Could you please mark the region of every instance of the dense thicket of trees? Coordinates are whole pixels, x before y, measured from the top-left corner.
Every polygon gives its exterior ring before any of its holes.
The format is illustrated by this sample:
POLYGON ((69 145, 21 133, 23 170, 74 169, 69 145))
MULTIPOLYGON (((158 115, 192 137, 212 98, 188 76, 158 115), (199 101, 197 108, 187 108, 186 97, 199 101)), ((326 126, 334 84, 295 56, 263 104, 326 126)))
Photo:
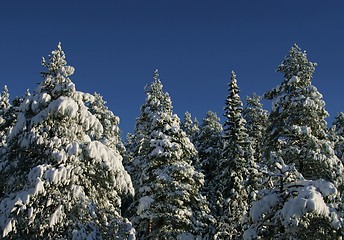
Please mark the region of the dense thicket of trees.
POLYGON ((0 236, 5 239, 243 239, 338 239, 344 236, 343 222, 344 208, 342 203, 344 199, 344 113, 339 113, 329 128, 325 119, 328 115, 322 96, 311 81, 316 65, 308 60, 306 52, 294 45, 276 70, 284 75, 281 83, 261 97, 254 94, 246 98, 246 105, 242 103, 236 74, 232 71, 228 87, 228 94, 224 99, 223 125, 215 112, 208 111, 200 123, 186 111, 183 121, 174 113, 171 98, 164 90, 157 69, 153 76, 153 82, 145 87, 146 99, 143 104, 134 129, 123 142, 120 137, 119 118, 107 106, 101 95, 97 93, 89 94, 78 91, 70 78, 75 69, 68 65, 60 43, 46 61, 43 57, 43 78, 33 93, 27 92, 22 96, 11 99, 9 89, 5 85, 0 96, 0 236), (273 105, 270 111, 265 110, 260 102, 262 98, 273 101, 273 105))

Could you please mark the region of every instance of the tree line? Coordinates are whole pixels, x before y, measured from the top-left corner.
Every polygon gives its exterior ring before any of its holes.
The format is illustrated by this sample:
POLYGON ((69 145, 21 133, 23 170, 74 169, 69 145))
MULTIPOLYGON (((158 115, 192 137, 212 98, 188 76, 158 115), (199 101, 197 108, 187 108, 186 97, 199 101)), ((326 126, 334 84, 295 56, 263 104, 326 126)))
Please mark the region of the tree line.
POLYGON ((182 120, 174 113, 171 98, 164 90, 157 69, 153 75, 153 82, 145 87, 146 98, 136 122, 135 128, 124 141, 120 138, 119 118, 108 107, 100 94, 79 92, 70 78, 74 72, 74 68, 68 65, 63 48, 60 43, 47 60, 43 58, 42 65, 46 68, 42 73, 43 78, 33 93, 27 91, 23 96, 10 99, 9 91, 5 85, 0 97, 0 234, 5 239, 245 239, 339 239, 343 237, 344 131, 344 113, 338 114, 331 126, 327 128, 325 103, 316 87, 311 84, 316 65, 308 60, 306 52, 294 45, 277 68, 283 76, 281 83, 261 96, 254 94, 246 98, 245 106, 242 102, 235 72, 231 73, 224 109, 224 125, 215 112, 209 110, 200 123, 187 112, 182 120), (271 100, 273 104, 270 111, 263 109, 261 99, 271 100))

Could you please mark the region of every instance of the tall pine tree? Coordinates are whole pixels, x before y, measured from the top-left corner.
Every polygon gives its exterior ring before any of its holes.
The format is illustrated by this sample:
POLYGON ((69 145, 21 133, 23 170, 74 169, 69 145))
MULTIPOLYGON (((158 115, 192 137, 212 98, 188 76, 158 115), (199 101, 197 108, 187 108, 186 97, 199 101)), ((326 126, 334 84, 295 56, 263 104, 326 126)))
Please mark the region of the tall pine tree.
POLYGON ((135 173, 136 193, 134 204, 136 208, 136 213, 133 217, 133 222, 137 230, 139 239, 176 239, 188 236, 191 240, 199 234, 204 235, 208 231, 207 224, 209 211, 204 197, 201 196, 200 189, 203 184, 203 175, 195 170, 191 163, 191 159, 196 156, 197 152, 184 131, 180 127, 181 123, 178 117, 172 113, 172 104, 169 95, 163 92, 161 83, 157 70, 154 75, 154 82, 150 85, 146 86, 145 90, 147 95, 146 101, 141 108, 141 114, 137 120, 135 131, 131 139, 131 147, 127 149, 133 150, 131 163, 135 173))
MULTIPOLYGON (((195 146, 198 153, 200 168, 204 175, 205 181, 202 191, 207 197, 209 203, 209 207, 213 216, 217 216, 217 197, 216 188, 217 182, 215 181, 215 177, 217 174, 217 168, 222 156, 223 145, 222 136, 222 124, 220 123, 220 119, 215 112, 208 111, 205 117, 199 127, 199 131, 194 140, 195 146)), ((209 228, 213 228, 213 226, 209 224, 209 228)))
POLYGON ((267 111, 263 109, 263 106, 260 101, 261 98, 254 93, 251 96, 246 98, 246 105, 243 111, 243 116, 246 121, 245 126, 250 139, 251 145, 254 151, 254 157, 257 162, 261 162, 263 154, 262 151, 264 145, 264 141, 265 133, 267 125, 268 113, 267 111))
POLYGON ((226 100, 224 110, 226 119, 224 125, 224 148, 223 155, 217 170, 218 176, 215 177, 215 181, 218 183, 217 192, 219 195, 219 201, 220 209, 218 221, 217 232, 215 236, 216 239, 241 239, 244 231, 243 227, 250 203, 249 202, 250 193, 252 190, 250 184, 253 172, 252 151, 250 146, 244 119, 242 115, 243 106, 240 97, 235 73, 232 71, 228 94, 226 100))
POLYGON ((205 176, 206 184, 207 186, 214 178, 217 166, 221 158, 222 154, 223 147, 222 134, 223 128, 219 118, 215 112, 208 111, 199 128, 198 134, 196 136, 194 142, 196 149, 198 153, 201 168, 205 176))
POLYGON ((191 113, 187 112, 185 112, 183 122, 181 123, 181 127, 184 132, 185 130, 185 132, 191 141, 192 143, 199 130, 198 122, 196 118, 193 120, 192 121, 191 113))
POLYGON ((267 139, 265 153, 267 157, 272 152, 280 152, 281 156, 287 164, 293 163, 298 171, 307 179, 315 179, 322 178, 334 183, 338 186, 343 184, 343 165, 335 155, 331 144, 328 140, 326 123, 325 118, 328 116, 322 96, 318 91, 311 83, 316 64, 308 61, 306 52, 302 50, 295 44, 281 63, 276 70, 284 75, 284 79, 280 85, 266 93, 265 97, 273 101, 273 108, 269 117, 269 125, 267 131, 267 139))
MULTIPOLYGON (((199 131, 199 124, 197 119, 192 120, 191 113, 185 111, 183 123, 182 121, 181 124, 181 129, 185 132, 187 136, 194 145, 195 145, 196 137, 199 131)), ((197 154, 192 158, 192 162, 193 168, 194 166, 196 170, 202 172, 200 160, 198 154, 197 154)))
POLYGON ((6 137, 9 124, 9 110, 11 106, 9 99, 9 94, 7 86, 5 85, 3 90, 0 96, 0 153, 2 156, 1 152, 1 148, 5 147, 6 143, 6 137))
POLYGON ((332 125, 333 134, 336 136, 334 138, 335 144, 334 150, 335 148, 335 153, 340 160, 344 163, 344 113, 342 112, 336 116, 335 120, 332 125))
POLYGON ((5 195, 0 201, 0 227, 2 237, 10 239, 113 239, 134 238, 134 232, 129 221, 123 218, 120 211, 121 203, 121 196, 134 193, 130 177, 124 169, 121 155, 114 149, 109 148, 97 139, 102 139, 104 127, 94 114, 90 112, 84 102, 94 102, 92 95, 76 91, 74 83, 69 78, 75 69, 67 64, 63 50, 60 43, 47 61, 43 58, 42 64, 46 67, 46 71, 42 72, 43 80, 32 95, 27 95, 20 105, 16 125, 11 129, 8 139, 8 144, 1 173, 6 178, 2 184, 5 195))

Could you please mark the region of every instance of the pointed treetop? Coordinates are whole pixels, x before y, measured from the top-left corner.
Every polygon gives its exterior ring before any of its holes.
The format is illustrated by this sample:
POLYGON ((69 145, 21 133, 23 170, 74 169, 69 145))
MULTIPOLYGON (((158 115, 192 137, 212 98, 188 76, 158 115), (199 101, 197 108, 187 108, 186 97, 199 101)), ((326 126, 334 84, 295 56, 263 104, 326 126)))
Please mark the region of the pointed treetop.
POLYGON ((3 92, 7 92, 8 94, 8 89, 7 85, 4 85, 3 92))
POLYGON ((184 122, 192 122, 191 115, 191 113, 187 111, 184 113, 184 122))
POLYGON ((236 75, 235 71, 232 70, 231 73, 231 81, 236 81, 236 75))
POLYGON ((61 74, 67 77, 73 74, 74 72, 74 68, 70 66, 67 65, 66 57, 64 51, 63 51, 61 46, 61 42, 59 42, 56 50, 52 51, 52 55, 49 55, 49 60, 47 61, 43 56, 42 59, 42 65, 46 67, 48 71, 44 72, 42 72, 43 77, 45 77, 48 75, 56 75, 61 74))
POLYGON ((338 135, 344 136, 344 112, 340 112, 335 118, 335 119, 332 125, 334 125, 336 127, 335 130, 338 135))
POLYGON ((156 92, 162 93, 162 89, 163 87, 159 77, 159 73, 157 68, 154 72, 153 77, 153 81, 150 85, 146 85, 145 88, 145 92, 147 93, 151 92, 149 93, 155 93, 153 92, 158 93, 156 92))
POLYGON ((258 96, 255 92, 253 93, 249 96, 246 97, 247 107, 251 107, 262 108, 263 106, 264 105, 260 102, 262 98, 261 96, 258 96))
POLYGON ((239 106, 240 104, 242 107, 242 104, 239 96, 238 95, 239 91, 240 92, 239 88, 237 84, 236 74, 233 70, 231 73, 231 80, 228 84, 229 90, 229 94, 226 100, 226 105, 230 107, 231 109, 231 106, 229 106, 232 101, 236 102, 240 102, 239 106))
POLYGON ((2 92, 0 96, 3 97, 1 98, 8 97, 9 96, 7 84, 6 86, 5 84, 2 92))
POLYGON ((224 111, 225 111, 224 115, 227 119, 224 124, 225 134, 228 133, 229 129, 236 126, 237 122, 241 122, 237 124, 241 125, 239 127, 244 124, 244 121, 241 115, 243 105, 239 95, 239 88, 237 84, 236 77, 236 75, 234 71, 232 71, 231 76, 231 81, 228 85, 229 87, 228 91, 228 95, 225 102, 224 111))
POLYGON ((2 92, 0 96, 0 111, 1 109, 5 109, 9 108, 10 104, 9 99, 9 94, 7 85, 5 85, 2 92))
POLYGON ((158 70, 155 70, 153 77, 153 82, 150 84, 145 86, 145 92, 147 96, 146 100, 146 104, 142 105, 141 107, 143 111, 147 111, 144 108, 149 107, 150 111, 159 111, 163 112, 168 111, 166 112, 171 112, 172 108, 172 103, 169 95, 167 92, 163 92, 163 85, 160 80, 158 70))
POLYGON ((310 84, 311 79, 313 74, 315 70, 316 63, 311 63, 313 62, 308 61, 306 51, 302 51, 300 47, 296 44, 294 44, 294 45, 291 49, 288 54, 284 59, 282 63, 278 66, 276 71, 284 74, 285 80, 287 83, 292 77, 296 76, 300 78, 302 83, 310 84))
POLYGON ((235 89, 239 88, 237 86, 237 79, 236 79, 237 77, 235 71, 231 71, 231 80, 229 84, 229 85, 231 89, 235 89))
POLYGON ((159 76, 159 72, 157 68, 154 72, 153 78, 154 80, 154 82, 160 82, 159 76))

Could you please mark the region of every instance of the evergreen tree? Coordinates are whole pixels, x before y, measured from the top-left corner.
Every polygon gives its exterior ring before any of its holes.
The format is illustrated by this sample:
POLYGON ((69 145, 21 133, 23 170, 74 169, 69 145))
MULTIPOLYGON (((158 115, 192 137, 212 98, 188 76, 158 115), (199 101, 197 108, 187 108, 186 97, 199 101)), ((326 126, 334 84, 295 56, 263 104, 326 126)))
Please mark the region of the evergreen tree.
POLYGON ((221 122, 220 124, 220 119, 215 112, 208 111, 205 118, 202 121, 201 125, 199 127, 199 131, 194 140, 196 149, 198 152, 199 159, 202 171, 204 173, 206 185, 207 185, 213 180, 217 166, 221 158, 222 154, 223 145, 222 138, 222 132, 223 130, 221 122))
POLYGON ((224 145, 223 158, 218 166, 217 175, 215 179, 218 185, 217 192, 219 195, 219 203, 221 208, 218 221, 217 232, 215 236, 216 239, 238 239, 242 238, 244 223, 249 207, 250 202, 249 197, 252 190, 250 184, 253 179, 253 173, 252 150, 250 146, 246 128, 245 127, 245 121, 242 116, 242 103, 239 94, 239 89, 237 85, 236 75, 232 71, 228 95, 224 107, 226 119, 224 125, 224 145))
POLYGON ((267 131, 267 139, 265 153, 266 158, 272 152, 281 152, 281 157, 289 164, 293 163, 298 171, 306 178, 311 180, 321 178, 333 182, 338 186, 343 183, 343 166, 334 153, 331 143, 328 141, 326 123, 325 118, 328 116, 322 96, 318 91, 311 83, 316 64, 308 61, 306 52, 303 51, 295 44, 276 71, 284 73, 284 79, 280 85, 265 94, 266 99, 273 100, 273 108, 269 117, 269 125, 267 131))
MULTIPOLYGON (((205 183, 202 191, 207 197, 209 204, 209 206, 213 216, 217 214, 216 208, 216 204, 217 198, 216 188, 217 182, 215 181, 215 177, 217 174, 217 167, 221 159, 222 155, 223 146, 222 135, 222 124, 220 123, 220 119, 215 112, 208 111, 200 126, 199 127, 199 131, 194 140, 196 149, 198 152, 199 159, 201 170, 204 175, 205 183)), ((209 226, 209 228, 214 228, 213 226, 209 226)))
POLYGON ((246 121, 245 128, 246 126, 247 131, 252 147, 254 151, 254 159, 259 162, 262 160, 262 155, 263 155, 262 151, 263 147, 264 139, 267 123, 268 116, 268 112, 262 108, 263 106, 260 101, 261 98, 254 93, 251 96, 246 98, 247 103, 243 111, 243 116, 246 121))
POLYGON ((199 191, 203 184, 203 175, 195 170, 191 163, 191 159, 196 156, 197 152, 184 131, 180 127, 181 123, 178 117, 172 113, 172 104, 169 95, 162 91, 162 86, 157 70, 154 75, 154 82, 150 85, 146 86, 145 90, 147 95, 146 101, 141 108, 141 114, 137 120, 136 125, 135 132, 130 140, 131 144, 130 150, 134 151, 131 155, 133 159, 131 160, 133 171, 141 174, 135 174, 136 192, 134 205, 136 208, 136 215, 132 220, 137 230, 139 239, 176 239, 188 237, 192 239, 199 234, 206 234, 207 230, 207 218, 210 218, 208 208, 204 197, 201 196, 199 191))
POLYGON ((8 112, 11 106, 9 99, 9 94, 7 86, 5 85, 3 90, 0 96, 0 154, 1 152, 1 148, 3 148, 6 144, 6 138, 8 127, 8 112))
MULTIPOLYGON (((7 136, 10 129, 14 126, 16 122, 17 112, 18 104, 19 106, 21 99, 17 98, 13 100, 12 105, 10 102, 9 98, 9 94, 7 86, 5 86, 1 95, 0 96, 0 171, 4 169, 6 164, 5 158, 4 157, 7 150, 7 136)), ((4 185, 3 185, 6 179, 5 175, 1 174, 0 175, 0 199, 2 198, 5 193, 4 192, 4 185)))
POLYGON ((10 108, 9 94, 8 90, 7 85, 5 85, 2 92, 0 96, 0 110, 2 114, 5 110, 6 110, 10 108))
POLYGON ((335 146, 334 148, 336 156, 343 162, 344 162, 344 113, 342 112, 336 116, 335 120, 332 125, 333 126, 333 130, 335 137, 335 146))
POLYGON ((128 134, 125 145, 126 149, 125 166, 131 176, 136 192, 138 191, 140 183, 140 178, 142 173, 140 169, 143 159, 139 157, 142 153, 143 145, 145 141, 151 132, 151 124, 149 116, 149 112, 167 112, 168 114, 172 114, 172 103, 168 93, 162 93, 162 85, 159 79, 159 75, 158 70, 155 70, 153 78, 153 84, 145 86, 145 91, 147 95, 146 101, 141 107, 141 115, 136 119, 136 123, 135 130, 134 134, 128 134))
POLYGON ((191 141, 193 143, 194 143, 194 139, 197 134, 199 130, 198 122, 196 118, 193 120, 192 121, 191 113, 187 112, 185 112, 184 119, 182 123, 181 122, 181 127, 182 129, 187 135, 191 141))
MULTIPOLYGON (((191 115, 189 112, 185 112, 184 119, 184 120, 181 124, 181 129, 185 132, 187 136, 194 145, 195 145, 195 140, 197 135, 199 131, 199 124, 196 118, 193 121, 191 115)), ((192 165, 196 170, 201 172, 202 170, 200 160, 198 154, 197 154, 191 159, 192 161, 192 165)))
POLYGON ((42 63, 47 69, 43 74, 43 80, 33 94, 25 97, 20 105, 16 124, 11 130, 8 137, 8 146, 4 158, 4 167, 0 172, 4 176, 3 190, 5 194, 0 203, 0 226, 2 238, 9 239, 114 239, 135 238, 131 223, 120 215, 121 195, 133 194, 133 187, 129 176, 122 165, 122 158, 116 150, 108 147, 98 140, 103 138, 104 127, 96 116, 89 111, 84 102, 95 102, 92 95, 76 91, 75 86, 69 77, 73 74, 75 68, 68 66, 60 43, 52 54, 47 62, 43 57, 42 63))

